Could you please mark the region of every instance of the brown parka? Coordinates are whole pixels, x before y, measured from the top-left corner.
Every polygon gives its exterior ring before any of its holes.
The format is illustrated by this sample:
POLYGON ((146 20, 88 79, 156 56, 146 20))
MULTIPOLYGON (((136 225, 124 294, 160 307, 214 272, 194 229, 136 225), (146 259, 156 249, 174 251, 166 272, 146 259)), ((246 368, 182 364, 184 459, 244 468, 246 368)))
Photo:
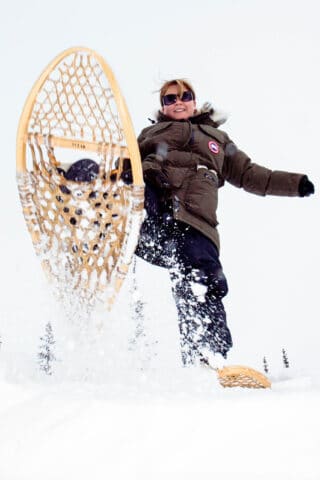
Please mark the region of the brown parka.
POLYGON ((303 174, 292 173, 281 171, 273 171, 251 162, 250 158, 233 143, 225 132, 219 129, 212 116, 214 110, 206 110, 186 120, 173 120, 159 112, 158 117, 158 122, 144 129, 138 138, 143 164, 143 170, 146 181, 153 182, 160 173, 164 187, 162 200, 172 204, 174 218, 194 227, 214 242, 219 249, 219 237, 217 229, 218 222, 216 213, 218 204, 218 189, 227 181, 231 184, 252 193, 259 195, 299 196, 299 184, 303 174))

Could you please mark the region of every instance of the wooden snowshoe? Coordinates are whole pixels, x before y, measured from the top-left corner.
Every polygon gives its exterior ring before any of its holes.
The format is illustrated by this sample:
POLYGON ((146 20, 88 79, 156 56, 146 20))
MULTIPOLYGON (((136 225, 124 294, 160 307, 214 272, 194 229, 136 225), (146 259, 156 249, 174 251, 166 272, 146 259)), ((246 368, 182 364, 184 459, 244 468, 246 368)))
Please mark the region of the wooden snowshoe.
POLYGON ((32 89, 25 104, 18 128, 17 143, 17 180, 24 216, 36 251, 48 276, 53 280, 60 295, 71 291, 82 304, 95 303, 99 297, 111 305, 125 277, 135 249, 143 216, 144 187, 139 150, 127 108, 112 72, 102 57, 92 50, 80 47, 68 49, 55 58, 43 72, 32 89), (100 165, 98 175, 91 181, 78 182, 65 179, 64 171, 78 159, 92 159, 100 165), (129 185, 123 182, 122 175, 125 159, 130 159, 133 181, 129 185))
POLYGON ((220 384, 224 387, 231 387, 254 388, 271 388, 271 383, 266 376, 254 369, 244 366, 226 366, 220 369, 215 369, 217 373, 220 384))

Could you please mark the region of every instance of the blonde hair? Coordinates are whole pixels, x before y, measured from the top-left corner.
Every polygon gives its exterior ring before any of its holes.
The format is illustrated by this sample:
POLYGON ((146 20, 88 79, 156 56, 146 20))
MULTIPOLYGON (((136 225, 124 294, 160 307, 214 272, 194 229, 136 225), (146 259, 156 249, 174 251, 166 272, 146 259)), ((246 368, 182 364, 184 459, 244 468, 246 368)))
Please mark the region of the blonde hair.
POLYGON ((183 79, 172 79, 174 80, 169 80, 165 82, 162 86, 159 91, 160 95, 160 103, 162 106, 162 98, 166 93, 169 87, 173 85, 177 85, 178 89, 178 95, 181 97, 182 94, 185 89, 192 92, 194 101, 196 98, 195 92, 192 86, 187 80, 183 79))

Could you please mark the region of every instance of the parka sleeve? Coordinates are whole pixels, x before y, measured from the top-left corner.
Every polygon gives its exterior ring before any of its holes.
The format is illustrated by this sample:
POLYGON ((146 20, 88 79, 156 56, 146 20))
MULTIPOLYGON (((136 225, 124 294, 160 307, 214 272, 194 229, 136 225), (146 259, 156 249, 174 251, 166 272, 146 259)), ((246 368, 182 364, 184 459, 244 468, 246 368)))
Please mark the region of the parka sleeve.
POLYGON ((147 127, 142 130, 137 139, 140 151, 142 163, 143 176, 145 181, 149 181, 153 183, 156 177, 161 173, 163 162, 162 156, 152 153, 147 154, 144 145, 147 135, 147 134, 151 127, 147 127))
POLYGON ((143 172, 146 173, 149 171, 161 171, 163 162, 163 158, 159 155, 154 154, 150 154, 144 159, 142 159, 142 164, 143 172))
POLYGON ((263 196, 267 195, 290 196, 299 196, 299 183, 304 175, 299 173, 294 173, 283 171, 272 170, 259 165, 252 162, 248 155, 237 148, 233 142, 229 141, 225 148, 225 156, 222 173, 223 178, 234 186, 241 188, 251 193, 263 196))

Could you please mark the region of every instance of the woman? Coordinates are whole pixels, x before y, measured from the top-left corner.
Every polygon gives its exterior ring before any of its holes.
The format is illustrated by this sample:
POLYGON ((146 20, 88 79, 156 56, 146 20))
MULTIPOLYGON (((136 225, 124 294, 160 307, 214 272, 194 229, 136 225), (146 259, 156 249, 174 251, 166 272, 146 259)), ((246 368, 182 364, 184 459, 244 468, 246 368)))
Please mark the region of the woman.
POLYGON ((233 185, 258 195, 305 196, 314 193, 314 187, 306 175, 279 171, 273 171, 253 163, 245 153, 238 149, 225 132, 219 130, 219 124, 213 118, 214 110, 206 103, 199 113, 196 108, 196 94, 187 80, 175 79, 165 83, 160 90, 161 109, 158 113, 157 122, 143 130, 138 138, 141 153, 146 190, 145 207, 148 215, 142 226, 137 254, 146 260, 169 269, 173 293, 178 313, 183 364, 192 364, 198 360, 215 362, 216 354, 220 354, 225 358, 232 345, 232 339, 226 321, 226 316, 222 300, 229 290, 219 258, 219 239, 216 214, 219 188, 227 181, 233 185))

